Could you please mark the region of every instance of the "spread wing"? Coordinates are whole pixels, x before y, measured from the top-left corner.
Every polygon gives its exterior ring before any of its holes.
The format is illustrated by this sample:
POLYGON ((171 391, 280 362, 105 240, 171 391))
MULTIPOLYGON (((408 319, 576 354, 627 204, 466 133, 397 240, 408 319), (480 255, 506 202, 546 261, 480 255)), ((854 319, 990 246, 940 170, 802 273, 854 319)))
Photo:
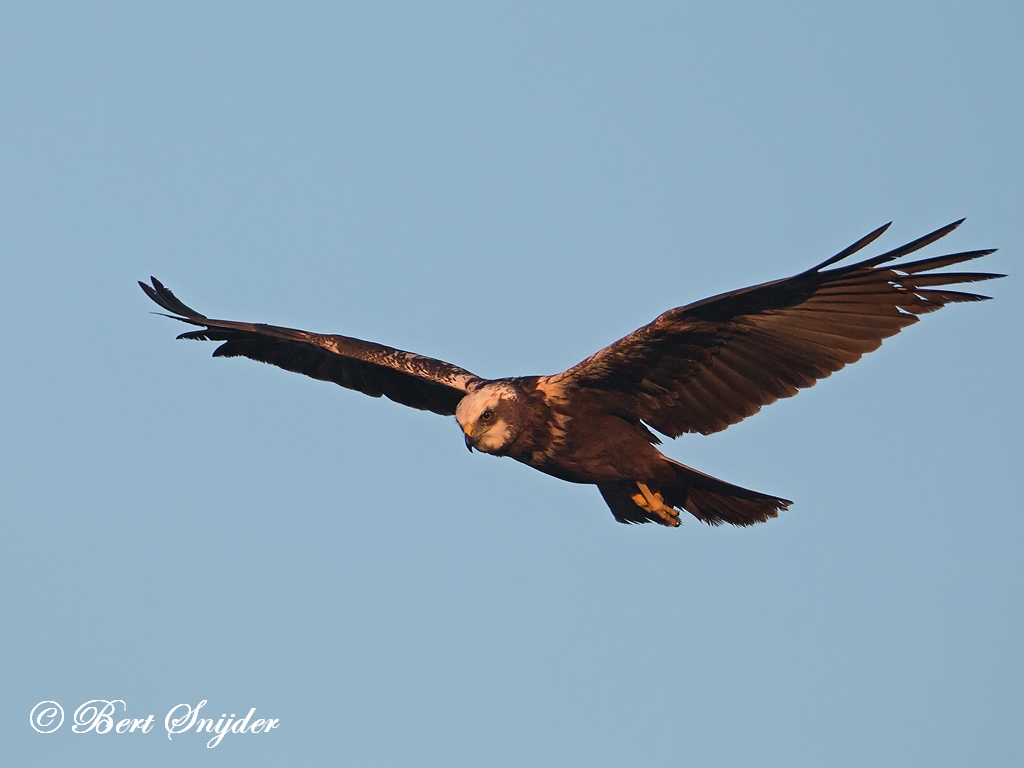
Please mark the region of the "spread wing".
POLYGON ((888 228, 886 224, 820 265, 793 277, 727 293, 672 310, 561 374, 541 379, 539 385, 556 396, 569 396, 573 391, 588 390, 611 398, 613 406, 643 420, 656 430, 673 438, 683 433, 713 434, 759 411, 762 406, 795 394, 880 346, 883 340, 917 321, 917 316, 951 303, 982 300, 989 297, 946 289, 949 285, 987 280, 1003 275, 980 273, 940 273, 933 270, 985 256, 993 250, 969 251, 901 264, 888 264, 941 238, 960 225, 961 220, 885 254, 852 265, 825 269, 869 245, 888 228))
POLYGON ((269 325, 210 319, 186 306, 154 277, 151 284, 139 283, 148 296, 177 320, 203 328, 181 334, 177 338, 217 341, 223 342, 212 355, 227 357, 243 356, 355 390, 374 397, 385 396, 401 404, 443 415, 454 415, 457 404, 481 379, 468 371, 445 362, 358 339, 337 335, 326 335, 269 325))

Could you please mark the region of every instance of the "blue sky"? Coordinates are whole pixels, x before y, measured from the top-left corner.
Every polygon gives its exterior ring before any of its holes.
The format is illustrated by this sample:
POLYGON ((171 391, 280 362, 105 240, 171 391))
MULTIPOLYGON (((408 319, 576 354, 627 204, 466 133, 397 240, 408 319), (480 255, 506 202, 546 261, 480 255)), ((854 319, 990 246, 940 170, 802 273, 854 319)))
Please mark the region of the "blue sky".
POLYGON ((1024 752, 1021 453, 1022 449, 1021 212, 1024 208, 1024 10, 1012 3, 566 5, 554 3, 484 4, 5 4, 0 11, 0 499, 0 609, 4 618, 0 750, 20 765, 594 765, 1019 765, 1024 752), (180 326, 159 316, 134 282, 153 274, 205 314, 341 333, 434 355, 486 376, 558 372, 673 306, 808 268, 887 220, 895 222, 880 246, 894 246, 965 215, 965 226, 926 253, 999 246, 983 267, 1012 277, 986 286, 996 300, 933 314, 851 368, 719 435, 674 440, 665 452, 718 477, 796 501, 780 519, 747 530, 618 526, 593 488, 565 485, 510 461, 467 453, 454 422, 243 360, 209 360, 212 345, 172 341, 180 326), (33 705, 48 698, 72 711, 88 699, 124 699, 130 717, 157 716, 152 734, 35 734, 26 721, 33 705), (173 705, 206 699, 211 709, 280 718, 272 734, 229 738, 212 751, 193 733, 166 740, 162 717, 173 705))

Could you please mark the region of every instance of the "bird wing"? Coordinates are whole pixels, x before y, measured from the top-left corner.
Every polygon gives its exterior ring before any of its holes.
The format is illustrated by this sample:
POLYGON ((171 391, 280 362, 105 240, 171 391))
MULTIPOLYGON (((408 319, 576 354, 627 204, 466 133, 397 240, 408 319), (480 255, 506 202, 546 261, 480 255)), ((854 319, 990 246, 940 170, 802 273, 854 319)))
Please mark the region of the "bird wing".
POLYGON ((901 264, 888 264, 937 240, 958 227, 962 219, 892 251, 858 263, 825 270, 875 241, 890 225, 879 228, 818 266, 792 277, 726 293, 670 311, 562 373, 540 379, 538 386, 556 399, 584 389, 612 398, 612 407, 628 413, 672 438, 684 433, 713 434, 753 414, 772 401, 791 396, 879 347, 884 339, 918 321, 917 315, 933 311, 949 303, 983 300, 990 297, 949 290, 945 286, 1003 277, 985 273, 938 273, 933 270, 985 256, 994 250, 969 251, 901 264))
POLYGON ((203 329, 180 334, 177 338, 225 342, 214 351, 213 356, 229 357, 242 356, 346 387, 374 397, 385 396, 401 404, 443 415, 453 415, 461 398, 483 379, 463 369, 445 362, 366 341, 339 335, 327 335, 276 326, 210 319, 186 306, 154 277, 150 286, 140 281, 139 285, 154 302, 172 314, 167 316, 203 329))

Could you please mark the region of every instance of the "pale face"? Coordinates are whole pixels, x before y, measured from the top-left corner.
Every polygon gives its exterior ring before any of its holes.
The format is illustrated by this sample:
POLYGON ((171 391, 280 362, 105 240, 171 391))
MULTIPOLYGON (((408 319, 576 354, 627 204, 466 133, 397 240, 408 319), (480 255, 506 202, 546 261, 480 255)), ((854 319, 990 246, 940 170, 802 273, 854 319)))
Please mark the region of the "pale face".
POLYGON ((487 385, 463 398, 457 406, 456 418, 465 435, 467 447, 487 453, 496 453, 507 447, 516 437, 509 421, 514 402, 518 397, 518 393, 510 386, 500 383, 487 385))

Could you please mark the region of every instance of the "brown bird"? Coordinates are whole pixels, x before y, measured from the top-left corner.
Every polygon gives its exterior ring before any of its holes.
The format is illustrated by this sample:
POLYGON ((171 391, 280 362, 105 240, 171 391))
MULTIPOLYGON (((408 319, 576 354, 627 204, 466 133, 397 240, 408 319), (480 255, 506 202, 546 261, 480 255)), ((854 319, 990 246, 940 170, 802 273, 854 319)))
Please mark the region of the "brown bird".
POLYGON ((678 526, 682 509, 708 524, 749 525, 772 518, 791 504, 788 500, 739 487, 694 470, 660 453, 656 432, 673 438, 685 433, 714 434, 855 361, 925 314, 950 303, 985 300, 987 296, 950 290, 946 286, 1004 277, 998 274, 932 271, 991 254, 995 249, 970 251, 897 264, 891 263, 947 235, 961 220, 884 254, 857 263, 826 269, 868 246, 890 226, 882 226, 834 256, 796 276, 726 293, 674 309, 557 375, 484 379, 452 364, 367 341, 267 325, 210 319, 187 307, 156 279, 141 288, 174 319, 202 328, 177 337, 222 342, 213 356, 246 357, 372 395, 458 419, 468 449, 511 458, 565 481, 596 485, 618 522, 678 526))

